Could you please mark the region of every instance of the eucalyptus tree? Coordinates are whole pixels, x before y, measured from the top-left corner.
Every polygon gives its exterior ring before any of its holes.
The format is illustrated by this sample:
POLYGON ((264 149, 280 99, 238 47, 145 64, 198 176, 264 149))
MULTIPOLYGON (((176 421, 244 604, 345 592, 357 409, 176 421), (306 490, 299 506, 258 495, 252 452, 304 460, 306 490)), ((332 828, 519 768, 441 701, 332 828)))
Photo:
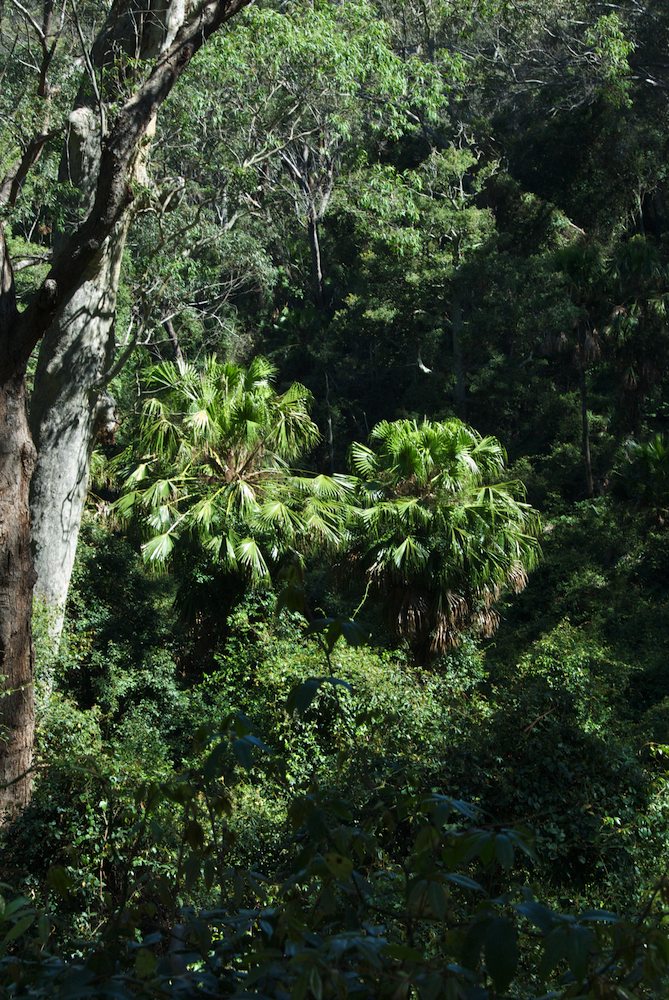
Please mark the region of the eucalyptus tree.
POLYGON ((370 434, 370 446, 357 443, 352 446, 351 461, 359 477, 357 555, 364 559, 368 579, 383 595, 398 635, 408 640, 420 658, 432 658, 453 646, 468 631, 491 637, 500 622, 494 606, 505 591, 520 592, 538 561, 540 525, 537 513, 525 502, 522 484, 504 480, 506 453, 494 437, 483 437, 459 420, 417 422, 407 419, 377 424, 370 434))
POLYGON ((318 443, 319 430, 309 415, 312 395, 297 382, 279 394, 274 387, 275 369, 265 358, 255 358, 247 368, 230 363, 221 363, 211 356, 201 368, 185 363, 165 362, 151 369, 147 377, 148 396, 142 410, 138 447, 141 460, 125 481, 124 493, 116 506, 122 517, 137 519, 148 537, 143 546, 144 559, 153 564, 166 563, 181 540, 191 539, 229 572, 253 584, 268 583, 272 570, 286 554, 340 549, 345 538, 352 485, 348 477, 300 474, 292 468, 318 443))
MULTIPOLYGON (((96 261, 67 303, 62 306, 41 341, 30 407, 30 424, 38 455, 31 488, 31 522, 37 577, 36 596, 48 606, 55 643, 60 635, 82 513, 88 488, 90 454, 96 431, 115 423, 106 388, 114 370, 116 303, 128 230, 141 198, 135 197, 148 182, 146 172, 147 140, 156 128, 152 119, 135 153, 126 185, 131 198, 109 234, 96 261)), ((133 2, 113 4, 99 31, 86 39, 76 6, 71 7, 80 37, 85 69, 67 123, 58 176, 71 191, 69 215, 75 219, 87 216, 95 196, 107 124, 125 101, 131 99, 144 65, 168 49, 184 21, 186 7, 183 0, 154 0, 148 4, 133 2)), ((54 235, 56 252, 67 238, 67 225, 54 235)))
MULTIPOLYGON (((107 323, 80 326, 81 319, 105 319, 114 306, 114 290, 100 279, 114 281, 119 267, 119 239, 134 198, 134 184, 143 143, 153 127, 156 114, 197 50, 245 4, 245 0, 204 0, 193 5, 158 3, 147 6, 118 1, 104 11, 107 16, 92 47, 82 45, 85 80, 67 130, 72 149, 85 158, 87 179, 75 219, 53 249, 44 279, 19 311, 10 244, 3 227, 0 231, 0 665, 5 687, 0 707, 3 736, 0 748, 0 811, 7 813, 25 805, 30 795, 30 772, 34 722, 30 625, 34 568, 30 542, 29 489, 35 463, 35 449, 26 416, 26 369, 31 354, 44 337, 48 338, 47 352, 58 374, 49 405, 55 407, 60 392, 95 372, 96 384, 87 384, 86 410, 70 417, 86 425, 95 406, 101 372, 91 358, 101 359, 95 335, 101 332, 107 342, 107 323), (109 92, 99 87, 100 70, 105 80, 115 80, 113 104, 109 105, 109 92), (130 27, 130 53, 125 52, 121 39, 128 37, 122 25, 130 27), (150 35, 157 44, 142 48, 150 35)), ((20 4, 11 0, 11 25, 17 37, 33 33, 34 48, 43 55, 37 66, 37 86, 41 86, 40 65, 48 72, 51 47, 59 38, 45 32, 47 12, 56 6, 48 0, 41 4, 20 4)), ((33 140, 19 147, 1 182, 5 216, 19 188, 9 177, 26 179, 36 159, 33 140)), ((55 519, 54 529, 62 534, 70 519, 71 493, 61 498, 57 493, 48 497, 65 521, 55 519)), ((82 435, 77 456, 85 465, 88 440, 82 435)), ((63 0, 58 9, 76 14, 77 8, 63 0)), ((9 19, 7 4, 2 6, 3 32, 9 19)), ((45 377, 50 378, 49 362, 41 363, 45 377)), ((15 50, 10 40, 8 59, 15 50)))
MULTIPOLYGON (((179 164, 184 173, 163 174, 163 191, 154 191, 148 172, 146 140, 133 165, 132 189, 134 197, 106 245, 103 259, 42 341, 31 407, 31 424, 39 455, 32 486, 32 513, 38 595, 50 609, 54 641, 58 642, 89 477, 89 457, 97 430, 112 427, 115 419, 106 388, 144 327, 164 327, 171 342, 177 341, 173 318, 190 310, 223 339, 229 301, 244 291, 271 287, 277 271, 267 254, 267 192, 291 197, 298 220, 308 232, 316 299, 322 300, 323 276, 318 228, 328 205, 342 155, 360 145, 365 131, 391 135, 406 126, 410 75, 388 47, 385 28, 365 1, 341 5, 326 3, 257 11, 200 59, 177 111, 160 137, 161 154, 170 145, 169 132, 179 122, 180 138, 201 126, 204 146, 189 144, 187 155, 162 156, 161 168, 179 164), (116 354, 115 315, 122 260, 133 216, 138 220, 131 246, 140 253, 150 239, 149 278, 130 311, 126 349, 116 354), (256 216, 242 228, 241 217, 256 216), (204 167, 194 162, 202 151, 204 167), (70 377, 74 363, 79 377, 70 377)), ((131 91, 141 66, 169 42, 184 14, 182 3, 157 3, 146 10, 117 4, 94 43, 83 49, 86 70, 70 116, 58 174, 71 193, 69 213, 86 212, 95 185, 103 124, 131 91)), ((77 23, 82 40, 86 25, 77 23)))
POLYGON ((230 36, 221 36, 204 56, 209 101, 206 128, 209 143, 218 139, 215 157, 219 206, 224 203, 227 216, 250 216, 275 234, 275 249, 284 267, 294 272, 300 242, 309 250, 307 292, 318 305, 324 304, 326 266, 320 232, 343 169, 371 151, 417 126, 419 108, 435 115, 440 101, 440 84, 419 59, 403 61, 392 49, 389 28, 368 0, 352 0, 344 4, 321 0, 312 4, 287 4, 279 10, 270 5, 251 10, 230 36), (281 228, 287 217, 286 207, 296 226, 288 226, 288 246, 281 228))

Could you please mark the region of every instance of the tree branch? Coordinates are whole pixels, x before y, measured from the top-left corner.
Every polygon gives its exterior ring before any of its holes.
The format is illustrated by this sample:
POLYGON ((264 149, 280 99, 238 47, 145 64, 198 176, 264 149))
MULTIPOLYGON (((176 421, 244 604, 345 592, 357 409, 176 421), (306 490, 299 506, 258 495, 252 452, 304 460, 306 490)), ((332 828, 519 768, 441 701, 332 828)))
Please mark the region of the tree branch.
POLYGON ((42 286, 20 317, 15 313, 13 322, 0 324, 0 356, 10 367, 21 370, 57 312, 75 291, 87 270, 94 265, 104 243, 123 216, 133 199, 130 181, 137 152, 154 116, 193 57, 211 36, 231 17, 248 4, 251 0, 204 0, 187 18, 170 46, 159 58, 145 80, 119 112, 116 121, 103 146, 93 207, 87 218, 61 247, 42 286))
POLYGON ((0 206, 6 206, 13 207, 16 203, 22 186, 29 172, 40 158, 46 144, 63 129, 58 128, 43 132, 35 136, 29 143, 23 155, 9 169, 0 182, 0 206))
POLYGON ((27 9, 17 0, 10 0, 10 2, 22 15, 30 25, 35 32, 42 46, 46 47, 46 37, 44 32, 39 24, 27 9))

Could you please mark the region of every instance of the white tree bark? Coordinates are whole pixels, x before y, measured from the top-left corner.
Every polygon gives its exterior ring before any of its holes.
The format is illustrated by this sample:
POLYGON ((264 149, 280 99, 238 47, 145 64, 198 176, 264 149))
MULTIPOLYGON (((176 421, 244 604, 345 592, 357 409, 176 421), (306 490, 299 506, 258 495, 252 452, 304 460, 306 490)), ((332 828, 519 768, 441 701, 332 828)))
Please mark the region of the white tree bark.
MULTIPOLYGON (((66 305, 56 315, 41 344, 31 405, 30 423, 38 457, 31 487, 32 535, 37 579, 34 597, 45 609, 52 652, 59 644, 78 539, 89 483, 90 458, 101 413, 101 396, 115 353, 115 313, 123 254, 132 214, 128 209, 101 246, 82 282, 66 305)), ((140 58, 153 58, 172 43, 186 16, 188 5, 182 0, 155 0, 133 7, 112 26, 108 38, 140 58)), ((96 189, 101 155, 101 116, 91 97, 70 115, 67 140, 61 164, 61 174, 82 192, 85 214, 91 210, 96 189)), ((134 164, 134 178, 141 180, 148 146, 144 144, 134 164)), ((102 66, 108 59, 104 46, 96 55, 102 66)), ((44 678, 48 696, 51 679, 44 678)))
POLYGON ((115 353, 114 320, 122 258, 129 220, 123 220, 105 243, 87 277, 47 332, 40 351, 31 408, 31 426, 38 457, 31 489, 31 520, 37 579, 35 594, 38 601, 46 605, 50 637, 56 645, 62 631, 65 607, 89 481, 90 457, 93 446, 103 379, 115 353))

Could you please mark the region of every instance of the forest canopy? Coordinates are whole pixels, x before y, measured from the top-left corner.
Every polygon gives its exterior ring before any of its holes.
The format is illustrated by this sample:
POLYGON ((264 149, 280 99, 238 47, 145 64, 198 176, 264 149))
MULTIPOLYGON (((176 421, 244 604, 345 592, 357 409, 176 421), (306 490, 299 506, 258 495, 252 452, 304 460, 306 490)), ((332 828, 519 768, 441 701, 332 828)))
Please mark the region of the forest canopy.
POLYGON ((381 0, 4 0, 0 5, 0 986, 2 997, 470 1000, 662 999, 669 991, 669 397, 668 6, 655 0, 426 0, 402 5, 381 0))

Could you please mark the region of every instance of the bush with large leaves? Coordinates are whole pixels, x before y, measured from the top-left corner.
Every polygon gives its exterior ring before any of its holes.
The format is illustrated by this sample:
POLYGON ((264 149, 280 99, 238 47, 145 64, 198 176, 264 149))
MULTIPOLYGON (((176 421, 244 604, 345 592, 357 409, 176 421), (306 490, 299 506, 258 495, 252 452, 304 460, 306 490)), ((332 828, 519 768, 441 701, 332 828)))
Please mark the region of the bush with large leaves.
POLYGON ((383 421, 372 430, 369 447, 356 443, 352 449, 352 462, 361 480, 357 552, 365 561, 368 578, 383 591, 398 634, 407 638, 420 656, 436 656, 454 645, 465 630, 491 636, 500 620, 493 606, 505 590, 521 591, 539 556, 539 519, 536 511, 524 501, 524 488, 519 482, 503 481, 506 458, 504 449, 494 437, 483 437, 456 418, 440 422, 426 420, 383 421))
POLYGON ((319 431, 309 414, 311 394, 296 382, 280 395, 273 386, 275 370, 265 358, 257 358, 246 368, 209 357, 201 370, 190 364, 166 362, 153 367, 148 376, 150 395, 143 407, 140 438, 143 460, 128 477, 118 509, 123 516, 136 515, 149 535, 142 549, 147 562, 165 563, 179 538, 193 538, 228 569, 255 582, 269 579, 271 567, 288 552, 341 545, 346 503, 352 483, 344 477, 298 475, 290 468, 318 442, 319 431))

